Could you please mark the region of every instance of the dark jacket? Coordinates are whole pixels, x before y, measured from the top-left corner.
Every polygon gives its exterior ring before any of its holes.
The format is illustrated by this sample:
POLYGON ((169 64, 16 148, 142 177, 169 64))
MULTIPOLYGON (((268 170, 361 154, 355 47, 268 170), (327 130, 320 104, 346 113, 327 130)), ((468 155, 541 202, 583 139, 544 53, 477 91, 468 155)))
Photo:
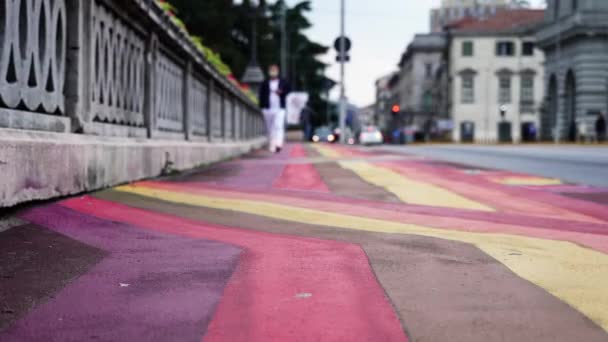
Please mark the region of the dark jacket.
POLYGON ((600 116, 596 121, 596 125, 595 123, 596 128, 596 132, 602 134, 606 133, 606 121, 603 116, 600 116))
MULTIPOLYGON (((259 105, 261 109, 270 109, 270 80, 266 79, 262 84, 259 91, 259 105)), ((279 87, 281 107, 282 109, 286 109, 286 99, 291 90, 288 82, 280 78, 279 83, 279 87)))

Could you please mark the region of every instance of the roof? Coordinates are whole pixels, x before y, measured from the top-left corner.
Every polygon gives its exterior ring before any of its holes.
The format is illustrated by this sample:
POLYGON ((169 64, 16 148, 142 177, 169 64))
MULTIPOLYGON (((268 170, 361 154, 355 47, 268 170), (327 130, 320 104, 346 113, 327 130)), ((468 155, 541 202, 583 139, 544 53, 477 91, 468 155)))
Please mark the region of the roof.
POLYGON ((545 11, 537 9, 511 9, 507 10, 500 10, 493 16, 485 18, 477 18, 469 17, 450 23, 447 28, 456 34, 488 34, 515 33, 526 32, 542 24, 544 20, 545 11))
POLYGON ((429 33, 427 34, 416 34, 412 42, 408 46, 405 51, 402 55, 398 66, 402 67, 407 59, 410 58, 413 53, 417 51, 422 52, 440 52, 444 50, 447 46, 447 42, 446 37, 444 33, 429 33))
POLYGON ((395 74, 398 74, 398 71, 394 71, 390 73, 379 78, 376 82, 376 86, 379 88, 387 88, 389 84, 391 79, 393 78, 395 74))

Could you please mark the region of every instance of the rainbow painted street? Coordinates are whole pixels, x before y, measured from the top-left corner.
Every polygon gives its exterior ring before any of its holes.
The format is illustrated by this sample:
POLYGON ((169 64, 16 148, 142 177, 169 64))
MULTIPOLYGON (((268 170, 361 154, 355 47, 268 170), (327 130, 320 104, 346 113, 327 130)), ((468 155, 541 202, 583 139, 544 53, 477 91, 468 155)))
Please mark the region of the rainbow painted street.
POLYGON ((565 183, 560 180, 444 162, 416 156, 329 145, 291 145, 279 155, 257 152, 244 157, 163 179, 146 181, 18 210, 7 222, 13 227, 0 233, 0 341, 530 341, 608 341, 608 189, 565 183))

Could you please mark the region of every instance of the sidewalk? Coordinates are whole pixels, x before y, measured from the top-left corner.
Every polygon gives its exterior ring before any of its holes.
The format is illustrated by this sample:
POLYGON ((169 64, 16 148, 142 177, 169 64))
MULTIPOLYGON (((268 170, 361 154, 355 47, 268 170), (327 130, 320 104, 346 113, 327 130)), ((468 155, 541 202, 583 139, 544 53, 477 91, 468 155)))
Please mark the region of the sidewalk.
POLYGON ((168 178, 137 183, 20 210, 0 228, 0 264, 0 341, 331 341, 608 341, 608 214, 605 190, 560 183, 556 180, 497 170, 480 170, 463 164, 439 162, 412 156, 342 146, 290 144, 280 155, 259 151, 245 157, 168 178))

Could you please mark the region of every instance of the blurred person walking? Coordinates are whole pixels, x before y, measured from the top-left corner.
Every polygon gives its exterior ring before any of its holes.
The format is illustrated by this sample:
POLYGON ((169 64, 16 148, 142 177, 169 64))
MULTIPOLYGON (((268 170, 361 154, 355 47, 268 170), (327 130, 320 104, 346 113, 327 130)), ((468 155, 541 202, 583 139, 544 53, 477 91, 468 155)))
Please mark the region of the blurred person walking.
POLYGON ((604 117, 603 113, 599 113, 595 124, 596 136, 598 142, 604 142, 606 139, 606 120, 604 117))
POLYGON ((286 100, 290 90, 289 83, 285 80, 280 78, 280 68, 276 65, 270 65, 268 72, 269 78, 262 83, 259 93, 259 103, 265 119, 269 142, 269 148, 271 152, 279 153, 283 147, 285 139, 286 100))
POLYGON ((314 113, 312 109, 307 105, 308 106, 305 106, 301 113, 300 120, 300 122, 302 126, 303 131, 304 139, 305 142, 309 142, 312 140, 313 132, 313 119, 314 113))

